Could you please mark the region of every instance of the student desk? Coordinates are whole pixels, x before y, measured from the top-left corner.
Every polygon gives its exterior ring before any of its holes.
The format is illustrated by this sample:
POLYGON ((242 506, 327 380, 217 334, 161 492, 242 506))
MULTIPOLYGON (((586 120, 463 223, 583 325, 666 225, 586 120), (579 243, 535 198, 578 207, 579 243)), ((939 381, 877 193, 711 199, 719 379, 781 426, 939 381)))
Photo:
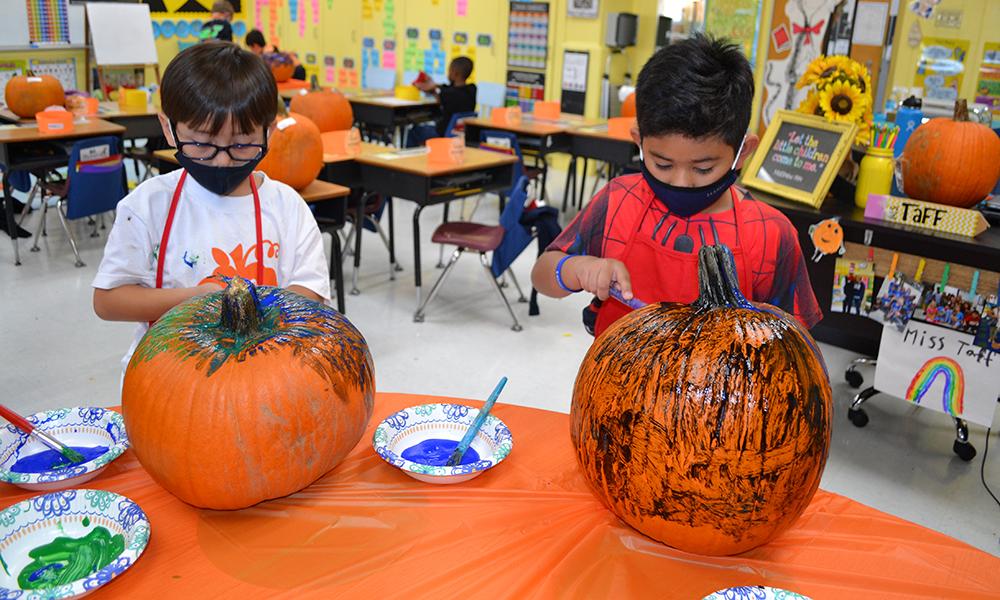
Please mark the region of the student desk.
POLYGON ((429 98, 414 101, 401 99, 391 95, 374 95, 366 93, 357 93, 346 95, 352 107, 355 122, 360 124, 365 131, 376 130, 387 132, 395 132, 404 126, 431 121, 440 114, 440 105, 437 99, 429 98))
MULTIPOLYGON (((322 180, 318 178, 297 193, 308 203, 313 204, 346 197, 352 192, 348 187, 322 180)), ((335 232, 332 247, 331 265, 332 277, 335 281, 337 298, 337 306, 341 314, 345 312, 344 284, 343 280, 341 248, 335 232)), ((153 152, 153 160, 162 174, 179 168, 175 155, 177 150, 171 149, 161 150, 153 152)), ((337 203, 340 208, 333 213, 341 215, 338 226, 342 226, 347 203, 337 203)))
MULTIPOLYGON (((389 196, 390 233, 393 227, 392 198, 397 197, 414 202, 417 206, 412 218, 414 253, 414 271, 417 301, 420 306, 422 281, 421 266, 419 217, 424 208, 467 196, 509 189, 513 184, 513 166, 518 159, 510 155, 467 147, 463 164, 437 163, 429 162, 425 149, 416 149, 409 151, 394 151, 390 149, 374 154, 363 154, 355 159, 360 165, 364 188, 368 191, 389 196)), ((394 252, 394 241, 390 235, 390 252, 394 252)))
POLYGON ((9 181, 9 172, 51 169, 67 165, 68 153, 65 144, 76 139, 111 135, 121 138, 126 130, 123 126, 92 118, 75 121, 73 130, 68 133, 40 133, 37 127, 34 123, 0 128, 0 162, 5 168, 2 179, 6 227, 11 236, 14 252, 15 265, 21 265, 17 233, 18 227, 15 222, 13 197, 9 181))
MULTIPOLYGON (((579 467, 569 435, 569 415, 500 403, 493 411, 513 431, 514 450, 501 464, 470 481, 451 486, 420 483, 383 461, 371 448, 373 430, 385 417, 403 408, 425 403, 454 402, 481 407, 482 402, 416 395, 376 393, 374 413, 361 440, 340 465, 301 492, 238 511, 201 510, 185 504, 154 483, 130 449, 84 487, 121 493, 139 504, 151 523, 150 543, 134 566, 92 594, 95 600, 146 598, 563 598, 699 598, 726 587, 760 584, 793 591, 817 600, 849 598, 995 598, 1000 585, 1000 559, 961 542, 821 489, 799 520, 773 542, 735 557, 710 557, 680 552, 643 536, 622 523, 595 498, 579 467)), ((7 507, 37 494, 0 483, 0 507, 7 507)))
POLYGON ((491 119, 479 118, 463 120, 466 144, 470 146, 479 146, 482 130, 496 130, 514 133, 523 152, 538 157, 542 170, 542 198, 546 196, 547 167, 546 156, 551 153, 571 151, 570 129, 593 123, 581 117, 570 115, 563 115, 559 120, 548 120, 536 119, 530 115, 524 115, 520 123, 494 123, 491 119))
POLYGON ((609 135, 607 123, 577 127, 569 130, 571 160, 567 172, 567 177, 563 200, 563 211, 567 206, 567 198, 581 210, 585 203, 587 170, 589 160, 606 162, 612 167, 608 175, 609 180, 617 176, 625 167, 638 166, 638 148, 633 140, 609 135), (579 195, 577 196, 578 159, 583 158, 583 174, 579 181, 579 195))
MULTIPOLYGON (((866 232, 870 232, 870 245, 876 252, 876 277, 885 276, 893 252, 951 264, 951 281, 956 279, 955 265, 992 273, 1000 272, 1000 228, 994 226, 973 239, 945 233, 936 233, 907 226, 865 218, 863 209, 856 207, 852 201, 831 197, 818 209, 756 190, 750 190, 755 197, 772 205, 786 215, 798 231, 800 245, 808 267, 811 284, 825 318, 811 331, 816 339, 869 356, 877 356, 882 325, 868 318, 830 311, 836 256, 827 256, 816 262, 810 261, 814 247, 808 231, 811 225, 828 218, 838 218, 848 245, 865 245, 866 232)), ((924 272, 924 281, 939 281, 941 265, 936 264, 937 272, 929 266, 924 272)), ((995 293, 996 289, 980 283, 979 293, 995 293)), ((902 271, 913 277, 915 268, 911 266, 902 271)))

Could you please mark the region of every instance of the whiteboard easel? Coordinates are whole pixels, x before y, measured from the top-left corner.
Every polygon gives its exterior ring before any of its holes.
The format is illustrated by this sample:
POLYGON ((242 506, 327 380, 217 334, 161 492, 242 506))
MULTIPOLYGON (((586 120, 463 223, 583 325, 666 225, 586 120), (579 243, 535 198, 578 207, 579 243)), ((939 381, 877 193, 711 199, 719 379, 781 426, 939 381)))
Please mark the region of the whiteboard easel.
POLYGON ((161 82, 149 8, 148 4, 129 4, 105 2, 88 2, 86 6, 87 20, 101 92, 106 89, 102 67, 153 67, 156 75, 157 85, 161 82))

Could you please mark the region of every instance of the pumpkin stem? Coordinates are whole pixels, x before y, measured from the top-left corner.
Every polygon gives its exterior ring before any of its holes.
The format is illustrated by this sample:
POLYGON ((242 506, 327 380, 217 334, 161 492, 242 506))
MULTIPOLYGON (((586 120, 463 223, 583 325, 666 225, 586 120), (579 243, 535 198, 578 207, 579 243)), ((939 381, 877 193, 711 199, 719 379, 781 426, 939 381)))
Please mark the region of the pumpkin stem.
POLYGON ((240 277, 232 277, 223 293, 220 325, 237 335, 247 336, 259 331, 260 319, 259 301, 256 288, 252 282, 240 277))
POLYGON ((700 293, 696 303, 699 307, 710 308, 728 307, 753 308, 752 304, 745 298, 740 289, 733 255, 730 249, 724 245, 703 246, 699 252, 699 283, 700 293))
POLYGON ((953 119, 960 122, 969 121, 969 113, 967 99, 960 99, 955 102, 953 119))

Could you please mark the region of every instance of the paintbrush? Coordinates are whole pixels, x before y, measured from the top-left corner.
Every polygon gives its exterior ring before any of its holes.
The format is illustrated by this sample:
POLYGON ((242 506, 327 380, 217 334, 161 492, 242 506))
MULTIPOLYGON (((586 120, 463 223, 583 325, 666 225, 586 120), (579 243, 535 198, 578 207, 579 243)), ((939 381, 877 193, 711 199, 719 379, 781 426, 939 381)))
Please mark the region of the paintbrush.
POLYGON ((627 301, 622 294, 620 288, 616 282, 611 285, 609 289, 609 296, 633 309, 640 309, 647 305, 647 303, 634 297, 627 301))
POLYGON ((26 419, 6 406, 0 404, 0 415, 5 419, 30 436, 36 439, 49 448, 57 452, 72 464, 84 462, 85 458, 84 456, 43 431, 37 428, 26 419))
POLYGON ((507 377, 504 375, 496 386, 483 407, 462 439, 447 461, 445 466, 458 466, 461 462, 462 458, 468 449, 471 443, 481 428, 485 420, 495 403, 507 381, 507 377))

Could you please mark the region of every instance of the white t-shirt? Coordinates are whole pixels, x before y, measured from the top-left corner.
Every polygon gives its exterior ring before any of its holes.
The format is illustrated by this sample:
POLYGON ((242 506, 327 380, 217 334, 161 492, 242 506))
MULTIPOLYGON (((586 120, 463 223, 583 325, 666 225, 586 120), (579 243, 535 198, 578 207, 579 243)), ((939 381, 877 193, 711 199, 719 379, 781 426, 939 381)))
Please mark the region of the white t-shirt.
MULTIPOLYGON (((195 287, 212 275, 241 276, 257 283, 255 218, 253 195, 227 197, 211 193, 189 176, 185 180, 168 241, 162 288, 195 287)), ((298 285, 315 292, 329 304, 330 282, 320 233, 315 219, 307 205, 293 189, 260 173, 264 180, 258 187, 261 209, 264 273, 264 284, 284 287, 298 285)), ((144 182, 118 204, 115 222, 107 241, 103 258, 92 286, 102 290, 130 284, 155 287, 158 251, 170 204, 182 170, 176 170, 144 182)), ((139 323, 131 346, 122 361, 123 373, 140 339, 148 328, 147 323, 139 323)))

